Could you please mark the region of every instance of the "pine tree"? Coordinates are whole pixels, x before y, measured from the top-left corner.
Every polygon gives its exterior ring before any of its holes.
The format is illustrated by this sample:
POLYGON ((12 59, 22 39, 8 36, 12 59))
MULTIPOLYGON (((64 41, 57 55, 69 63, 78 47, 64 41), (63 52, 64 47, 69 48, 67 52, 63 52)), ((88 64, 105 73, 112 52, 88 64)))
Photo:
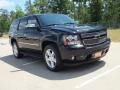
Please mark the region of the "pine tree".
POLYGON ((93 22, 100 22, 102 15, 102 0, 91 0, 90 3, 90 21, 93 22))

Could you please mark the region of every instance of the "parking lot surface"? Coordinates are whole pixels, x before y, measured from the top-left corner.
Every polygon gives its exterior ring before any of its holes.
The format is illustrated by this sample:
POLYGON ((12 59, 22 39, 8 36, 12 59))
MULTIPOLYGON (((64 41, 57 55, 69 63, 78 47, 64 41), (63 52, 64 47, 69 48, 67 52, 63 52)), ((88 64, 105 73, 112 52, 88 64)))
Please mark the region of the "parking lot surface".
POLYGON ((12 54, 12 50, 9 44, 9 40, 7 39, 0 38, 0 90, 120 90, 120 43, 111 43, 111 46, 109 51, 107 55, 99 61, 98 62, 82 65, 76 67, 74 66, 69 67, 65 67, 65 69, 59 72, 52 72, 47 69, 46 68, 43 61, 40 59, 27 56, 24 57, 20 59, 16 59, 12 54))

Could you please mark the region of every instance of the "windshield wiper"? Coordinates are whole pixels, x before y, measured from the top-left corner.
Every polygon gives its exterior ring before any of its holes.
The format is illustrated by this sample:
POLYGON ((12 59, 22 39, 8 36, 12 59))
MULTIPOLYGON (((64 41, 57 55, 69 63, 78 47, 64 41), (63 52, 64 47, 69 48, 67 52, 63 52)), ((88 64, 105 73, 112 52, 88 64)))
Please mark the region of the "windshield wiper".
POLYGON ((51 26, 60 25, 62 24, 50 24, 48 25, 45 26, 51 26))

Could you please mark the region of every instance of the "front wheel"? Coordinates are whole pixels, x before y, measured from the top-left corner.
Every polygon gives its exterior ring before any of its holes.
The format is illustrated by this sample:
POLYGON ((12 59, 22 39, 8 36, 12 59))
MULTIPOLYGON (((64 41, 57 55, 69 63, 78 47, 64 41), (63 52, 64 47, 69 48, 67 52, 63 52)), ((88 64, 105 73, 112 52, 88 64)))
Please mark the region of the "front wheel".
POLYGON ((44 52, 44 57, 47 68, 52 71, 56 71, 60 70, 63 66, 61 58, 58 50, 55 45, 49 45, 45 47, 44 52))

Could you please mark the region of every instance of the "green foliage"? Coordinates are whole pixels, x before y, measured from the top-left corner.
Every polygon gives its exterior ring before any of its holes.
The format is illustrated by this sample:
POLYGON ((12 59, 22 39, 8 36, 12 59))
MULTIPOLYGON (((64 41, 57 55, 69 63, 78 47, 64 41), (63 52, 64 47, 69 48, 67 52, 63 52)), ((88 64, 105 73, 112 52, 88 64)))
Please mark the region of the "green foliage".
POLYGON ((8 13, 8 11, 6 10, 2 10, 3 13, 1 14, 0 19, 0 32, 7 32, 9 28, 10 24, 8 13))
POLYGON ((15 18, 23 17, 25 15, 21 8, 22 7, 17 6, 16 8, 16 12, 14 13, 16 13, 15 18))
POLYGON ((25 4, 26 8, 26 13, 29 14, 33 14, 37 13, 37 11, 35 7, 31 2, 30 0, 25 2, 27 3, 25 4))
POLYGON ((17 5, 16 10, 8 12, 7 10, 1 9, 0 10, 0 32, 4 32, 8 31, 10 25, 13 20, 17 18, 22 17, 26 15, 40 13, 61 13, 69 15, 69 16, 83 24, 86 23, 97 22, 101 24, 103 24, 109 27, 117 28, 120 27, 120 0, 34 0, 33 4, 31 1, 31 0, 27 0, 25 4, 25 11, 23 11, 19 5, 18 7, 17 5))
POLYGON ((36 9, 37 13, 46 13, 50 11, 48 3, 49 3, 48 0, 35 0, 34 2, 34 6, 36 9))
POLYGON ((77 8, 76 6, 77 12, 77 19, 82 23, 88 23, 90 21, 90 17, 89 19, 90 15, 88 11, 89 11, 89 6, 87 5, 87 1, 89 0, 74 0, 74 2, 76 2, 75 6, 77 3, 77 8))
POLYGON ((8 19, 4 18, 3 17, 0 21, 0 32, 7 32, 9 28, 9 26, 10 24, 8 19))
POLYGON ((25 15, 21 8, 22 7, 17 6, 15 11, 11 11, 10 13, 6 10, 2 9, 1 11, 0 20, 0 32, 7 32, 9 29, 10 25, 14 19, 21 17, 23 17, 25 15))
POLYGON ((50 2, 50 5, 52 9, 52 12, 56 13, 60 13, 67 14, 69 13, 69 9, 70 5, 69 7, 70 1, 68 0, 52 0, 52 2, 50 2))
POLYGON ((105 0, 104 3, 105 4, 104 9, 102 21, 105 25, 106 23, 106 26, 110 27, 114 27, 115 28, 120 27, 120 1, 118 0, 105 0))
POLYGON ((91 22, 99 22, 101 20, 102 16, 102 0, 91 0, 90 5, 90 18, 91 22))
POLYGON ((11 11, 10 14, 10 22, 12 22, 16 17, 16 12, 15 11, 11 11))

